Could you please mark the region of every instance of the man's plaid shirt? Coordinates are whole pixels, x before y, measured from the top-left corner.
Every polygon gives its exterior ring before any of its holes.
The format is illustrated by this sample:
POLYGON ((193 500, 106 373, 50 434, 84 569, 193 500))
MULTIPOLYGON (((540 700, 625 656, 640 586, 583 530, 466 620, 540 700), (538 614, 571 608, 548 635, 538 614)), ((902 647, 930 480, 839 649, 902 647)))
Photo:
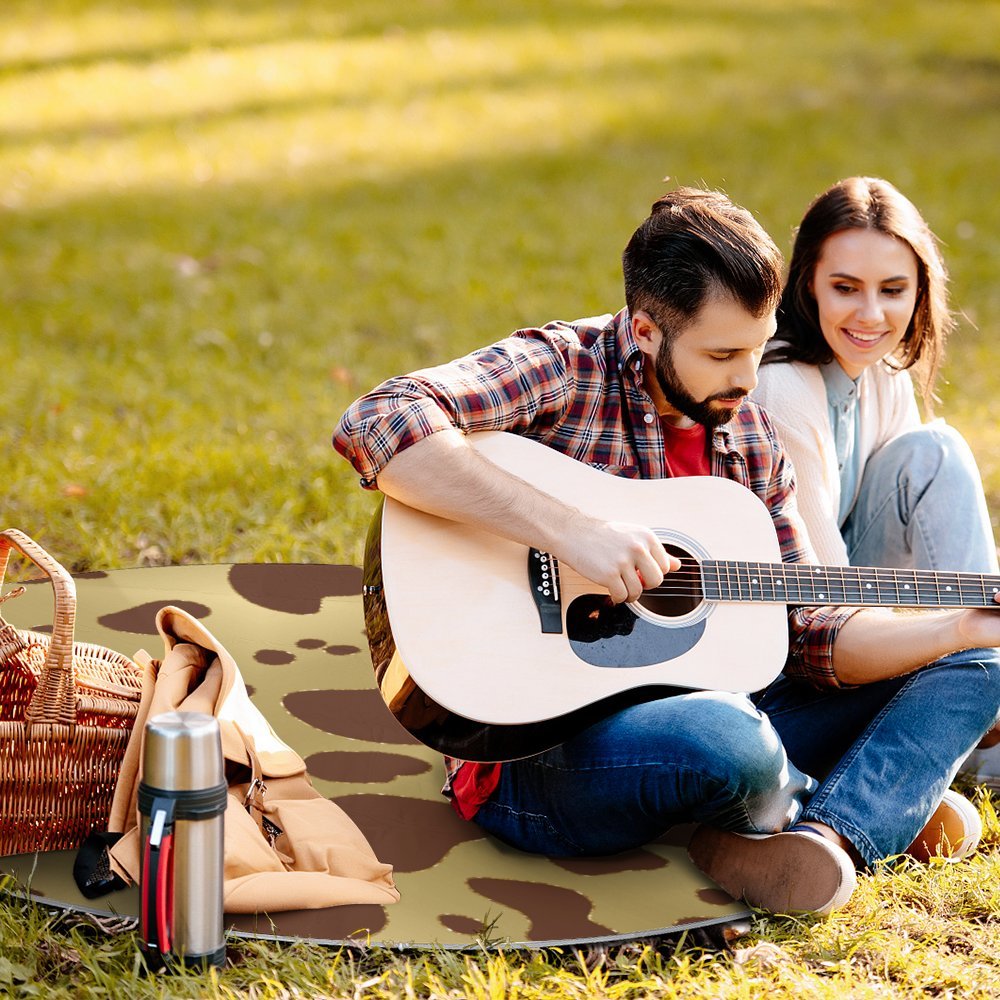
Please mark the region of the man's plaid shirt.
MULTIPOLYGON (((447 364, 390 379, 354 403, 343 416, 333 436, 334 447, 354 465, 365 488, 376 489, 378 473, 396 453, 439 430, 455 426, 466 432, 496 430, 520 433, 590 465, 629 478, 665 478, 668 474, 659 417, 641 382, 645 357, 634 341, 627 309, 616 314, 570 322, 553 322, 541 328, 520 330, 494 345, 447 364)), ((793 470, 765 412, 748 399, 730 422, 713 431, 711 474, 738 481, 761 497, 772 515, 784 562, 815 560, 795 504, 793 470)), ((834 636, 855 610, 828 607, 789 609, 790 652, 784 671, 819 686, 840 686, 831 664, 834 636)), ((461 766, 462 762, 449 760, 449 784, 461 766)))

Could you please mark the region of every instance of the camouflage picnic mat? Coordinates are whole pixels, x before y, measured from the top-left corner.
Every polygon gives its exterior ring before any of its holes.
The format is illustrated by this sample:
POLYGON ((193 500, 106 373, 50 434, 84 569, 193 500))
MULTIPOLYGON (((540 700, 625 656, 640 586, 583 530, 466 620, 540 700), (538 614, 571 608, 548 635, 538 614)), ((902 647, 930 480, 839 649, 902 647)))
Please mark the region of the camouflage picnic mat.
MULTIPOLYGON (((227 926, 237 935, 379 945, 469 947, 479 939, 533 946, 631 940, 743 920, 749 912, 703 876, 686 858, 683 829, 641 850, 608 858, 571 860, 530 856, 501 844, 455 814, 440 793, 443 774, 440 758, 400 727, 374 687, 363 627, 359 568, 333 565, 235 564, 132 569, 79 575, 76 638, 105 645, 130 655, 143 647, 155 657, 163 655, 153 618, 160 607, 171 603, 197 616, 234 655, 255 702, 281 738, 305 757, 315 787, 342 807, 360 827, 380 859, 392 864, 402 901, 391 906, 361 905, 227 918, 227 926)), ((72 851, 0 859, 0 871, 14 875, 40 902, 102 914, 136 916, 139 892, 133 888, 88 902, 72 880, 72 851)), ((52 588, 42 581, 3 610, 16 627, 38 630, 52 622, 52 588)))

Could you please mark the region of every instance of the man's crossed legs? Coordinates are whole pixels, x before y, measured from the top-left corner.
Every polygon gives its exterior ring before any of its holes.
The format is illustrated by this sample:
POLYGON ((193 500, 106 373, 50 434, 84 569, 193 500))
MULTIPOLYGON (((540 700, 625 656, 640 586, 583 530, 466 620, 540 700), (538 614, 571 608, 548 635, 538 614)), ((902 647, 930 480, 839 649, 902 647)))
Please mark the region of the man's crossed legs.
POLYGON ((991 649, 959 652, 911 674, 854 688, 822 690, 781 677, 756 697, 716 692, 685 692, 634 706, 594 725, 558 748, 504 766, 499 787, 475 817, 481 827, 521 849, 553 856, 601 855, 631 849, 655 839, 675 823, 699 822, 690 850, 697 864, 732 894, 773 911, 827 911, 845 902, 854 886, 854 869, 907 851, 937 809, 963 758, 995 722, 1000 704, 1000 653, 991 649), (850 842, 850 854, 801 824, 825 825, 850 842))

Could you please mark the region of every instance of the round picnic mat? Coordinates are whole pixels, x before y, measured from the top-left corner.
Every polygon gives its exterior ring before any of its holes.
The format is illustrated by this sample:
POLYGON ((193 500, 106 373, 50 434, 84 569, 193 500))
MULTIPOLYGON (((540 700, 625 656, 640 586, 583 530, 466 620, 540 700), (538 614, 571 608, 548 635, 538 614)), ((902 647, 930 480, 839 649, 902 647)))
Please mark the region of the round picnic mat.
MULTIPOLYGON (((237 935, 390 946, 463 948, 482 940, 532 946, 632 940, 743 920, 749 912, 703 876, 689 861, 683 847, 686 831, 680 829, 641 850, 608 858, 569 860, 533 856, 509 848, 458 817, 440 793, 443 775, 440 757, 410 736, 386 709, 373 683, 363 624, 360 569, 334 565, 237 564, 133 569, 79 575, 76 639, 104 645, 130 655, 143 648, 158 659, 164 651, 153 620, 159 608, 170 603, 198 616, 235 657, 255 702, 281 738, 305 757, 315 787, 342 807, 360 827, 381 861, 391 863, 402 900, 391 906, 364 905, 227 917, 227 926, 237 935)), ((79 893, 72 878, 72 851, 0 858, 0 871, 13 874, 40 902, 121 917, 138 914, 138 892, 134 888, 89 901, 79 893)), ((52 620, 52 588, 44 581, 4 608, 5 617, 19 628, 47 630, 52 620)))

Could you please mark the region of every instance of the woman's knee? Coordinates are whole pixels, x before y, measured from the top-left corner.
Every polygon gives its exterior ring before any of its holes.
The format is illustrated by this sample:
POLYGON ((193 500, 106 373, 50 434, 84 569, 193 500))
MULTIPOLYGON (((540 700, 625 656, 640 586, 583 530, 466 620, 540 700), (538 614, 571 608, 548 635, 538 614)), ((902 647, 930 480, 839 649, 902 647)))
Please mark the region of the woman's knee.
POLYGON ((960 433, 941 419, 906 432, 890 440, 869 458, 869 464, 873 469, 884 465, 912 482, 928 484, 943 476, 953 484, 955 476, 968 476, 978 485, 980 479, 978 469, 970 447, 960 433))

